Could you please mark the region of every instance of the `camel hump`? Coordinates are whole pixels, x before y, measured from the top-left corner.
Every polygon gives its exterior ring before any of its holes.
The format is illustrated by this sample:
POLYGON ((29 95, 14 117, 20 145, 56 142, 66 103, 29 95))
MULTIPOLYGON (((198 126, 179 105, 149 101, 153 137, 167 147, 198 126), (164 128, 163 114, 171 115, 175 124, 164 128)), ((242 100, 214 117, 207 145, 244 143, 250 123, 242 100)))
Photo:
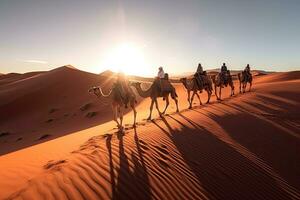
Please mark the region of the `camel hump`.
POLYGON ((114 98, 118 101, 122 102, 124 104, 126 109, 131 98, 135 98, 135 96, 133 92, 129 86, 129 85, 126 84, 121 82, 116 82, 113 87, 114 91, 114 98))
POLYGON ((171 81, 169 81, 165 79, 163 79, 162 81, 161 79, 162 89, 164 91, 173 91, 174 88, 170 82, 171 81))
POLYGON ((155 79, 152 85, 152 88, 154 88, 160 92, 160 93, 171 92, 175 89, 174 88, 168 79, 163 79, 157 78, 159 79, 155 79))
POLYGON ((247 73, 245 70, 240 73, 238 73, 238 77, 240 82, 247 82, 252 81, 252 75, 247 73))

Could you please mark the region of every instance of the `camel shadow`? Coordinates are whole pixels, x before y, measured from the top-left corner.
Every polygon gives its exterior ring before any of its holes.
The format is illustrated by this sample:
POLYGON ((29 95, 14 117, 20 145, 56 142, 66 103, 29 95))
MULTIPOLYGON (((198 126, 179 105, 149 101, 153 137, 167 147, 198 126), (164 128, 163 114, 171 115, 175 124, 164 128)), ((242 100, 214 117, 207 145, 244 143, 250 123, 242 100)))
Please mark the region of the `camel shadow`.
POLYGON ((117 132, 118 148, 118 153, 119 162, 114 164, 113 157, 113 152, 111 146, 111 138, 107 138, 106 142, 107 146, 110 166, 110 175, 112 195, 112 199, 151 199, 150 185, 146 165, 144 159, 143 152, 140 143, 136 128, 134 126, 134 141, 137 149, 131 150, 126 150, 126 143, 123 138, 127 135, 123 132, 117 132), (130 165, 129 160, 133 160, 130 165), (131 156, 132 159, 129 159, 128 156, 131 156))
POLYGON ((227 108, 222 110, 213 105, 209 110, 192 110, 195 112, 212 120, 226 131, 230 137, 248 149, 256 155, 261 158, 269 165, 270 165, 295 188, 300 189, 300 183, 297 177, 300 175, 299 166, 300 161, 299 156, 293 153, 299 151, 300 142, 299 139, 299 128, 289 122, 292 120, 299 117, 293 115, 293 110, 295 110, 295 105, 286 105, 289 115, 283 119, 280 117, 285 116, 284 112, 279 114, 277 108, 284 109, 280 102, 269 99, 265 102, 259 98, 259 101, 255 102, 243 101, 227 103, 222 104, 227 108), (260 109, 257 113, 252 110, 252 108, 260 109), (239 111, 238 115, 234 114, 239 111), (245 105, 241 107, 241 103, 245 105))
POLYGON ((173 129, 166 118, 162 118, 161 122, 154 121, 153 124, 157 127, 170 138, 182 156, 186 163, 193 172, 202 186, 208 198, 219 199, 290 199, 289 195, 275 179, 262 168, 225 142, 220 139, 216 134, 208 130, 197 122, 193 121, 183 114, 177 114, 179 115, 167 117, 182 126, 181 130, 173 129), (166 128, 162 128, 164 124, 166 128))
MULTIPOLYGON (((300 157, 295 152, 299 151, 300 142, 298 133, 296 135, 296 128, 292 126, 285 126, 273 119, 273 114, 270 120, 267 114, 267 116, 249 113, 242 109, 237 104, 225 105, 241 112, 238 116, 234 115, 218 116, 211 116, 211 118, 217 122, 231 137, 255 154, 264 160, 270 165, 274 167, 275 170, 291 184, 300 191, 300 181, 298 177, 300 176, 300 157), (251 124, 247 123, 247 121, 255 121, 255 126, 251 124), (243 121, 239 120, 240 124, 236 124, 236 121, 242 118, 243 121), (242 127, 244 128, 236 128, 236 126, 242 127)), ((266 108, 263 111, 267 113, 271 110, 266 108)), ((252 106, 257 106, 256 104, 252 106)))

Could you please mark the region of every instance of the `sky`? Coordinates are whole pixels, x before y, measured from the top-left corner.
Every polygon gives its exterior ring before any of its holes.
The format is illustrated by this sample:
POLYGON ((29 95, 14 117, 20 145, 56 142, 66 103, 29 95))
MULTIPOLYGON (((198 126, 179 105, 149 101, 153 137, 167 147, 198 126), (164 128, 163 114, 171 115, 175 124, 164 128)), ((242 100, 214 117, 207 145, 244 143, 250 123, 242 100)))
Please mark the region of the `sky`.
POLYGON ((200 61, 205 69, 219 68, 224 61, 230 69, 242 69, 249 63, 252 68, 275 71, 281 71, 300 70, 300 0, 171 0, 149 0, 145 1, 137 0, 34 0, 0 0, 0 73, 37 71, 48 70, 64 65, 70 64, 79 69, 96 73, 109 69, 116 71, 122 71, 132 74, 150 76, 156 75, 158 66, 163 66, 166 72, 173 74, 195 71, 200 61))

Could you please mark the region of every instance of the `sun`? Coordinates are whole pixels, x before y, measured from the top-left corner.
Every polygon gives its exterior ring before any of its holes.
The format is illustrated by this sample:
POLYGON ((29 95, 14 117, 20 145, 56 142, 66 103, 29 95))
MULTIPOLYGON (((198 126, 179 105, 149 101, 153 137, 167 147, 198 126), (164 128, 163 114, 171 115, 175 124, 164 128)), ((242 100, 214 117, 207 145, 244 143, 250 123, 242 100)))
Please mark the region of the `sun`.
POLYGON ((136 45, 132 43, 124 43, 117 46, 110 51, 109 51, 107 56, 104 61, 103 66, 115 72, 122 72, 128 75, 142 75, 140 76, 149 75, 149 72, 150 74, 149 68, 146 63, 145 60, 143 52, 143 48, 136 45))

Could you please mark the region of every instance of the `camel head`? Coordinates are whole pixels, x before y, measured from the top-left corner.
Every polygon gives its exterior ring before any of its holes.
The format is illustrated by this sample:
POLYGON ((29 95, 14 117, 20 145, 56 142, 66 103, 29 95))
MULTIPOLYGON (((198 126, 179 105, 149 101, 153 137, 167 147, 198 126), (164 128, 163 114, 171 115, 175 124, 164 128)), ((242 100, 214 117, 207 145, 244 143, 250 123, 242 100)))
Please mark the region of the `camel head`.
POLYGON ((102 96, 101 95, 99 87, 94 86, 87 91, 90 93, 92 93, 98 97, 102 96))

